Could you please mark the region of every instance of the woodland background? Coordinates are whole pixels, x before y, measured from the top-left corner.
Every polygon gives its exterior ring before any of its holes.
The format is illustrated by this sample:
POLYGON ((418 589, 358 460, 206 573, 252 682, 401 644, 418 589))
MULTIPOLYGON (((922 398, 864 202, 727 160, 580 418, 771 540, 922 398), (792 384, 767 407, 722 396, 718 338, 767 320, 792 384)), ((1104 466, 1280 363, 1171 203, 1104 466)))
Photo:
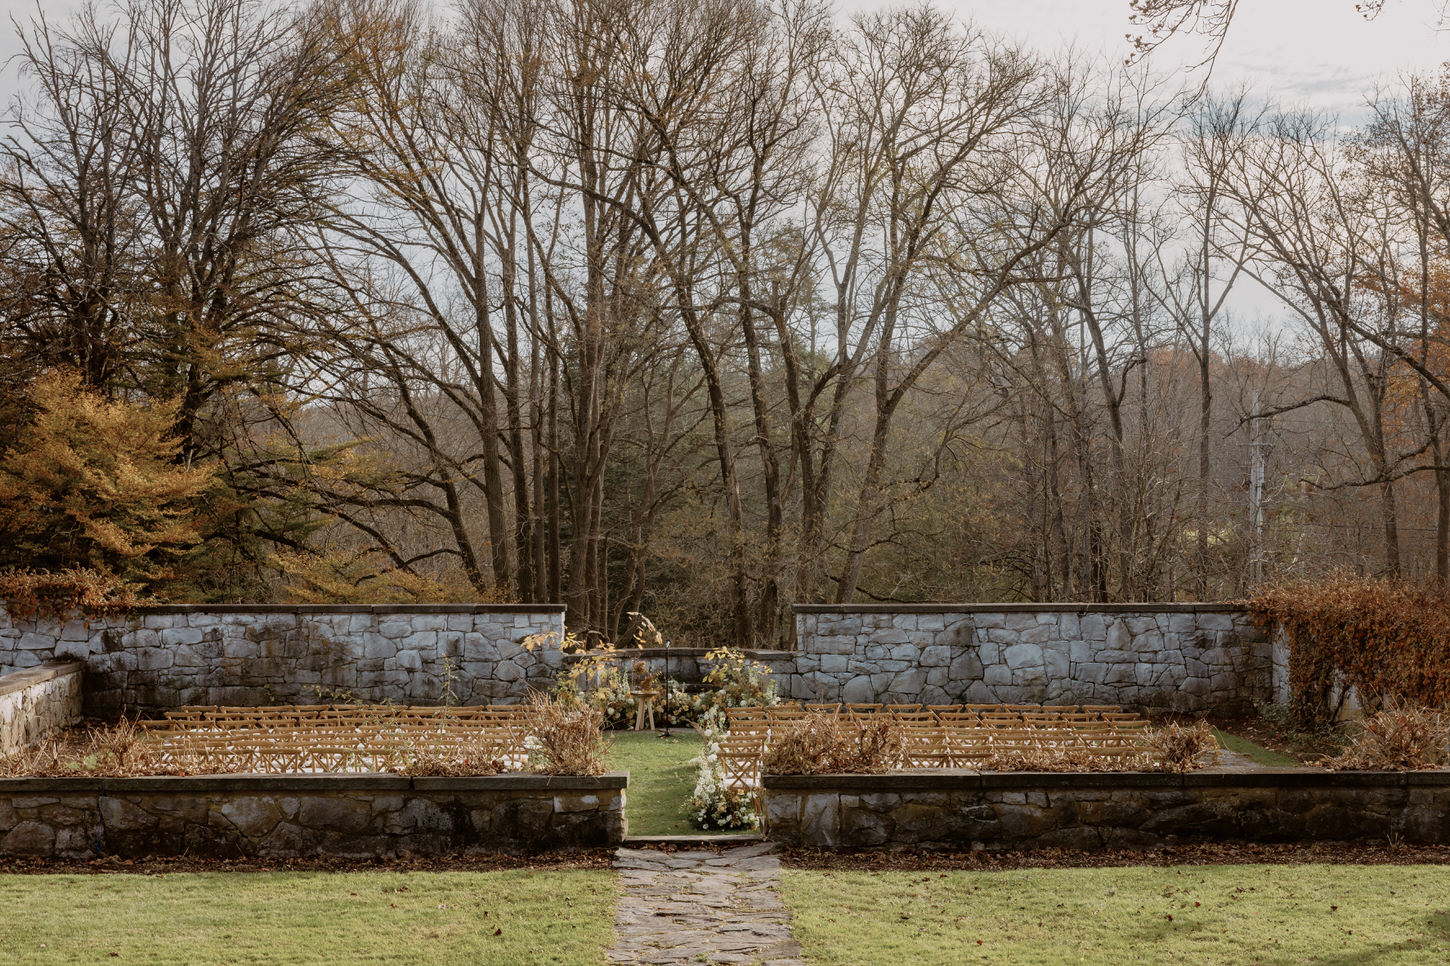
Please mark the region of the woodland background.
MULTIPOLYGON (((461 0, 446 11, 395 0, 325 0, 302 11, 257 0, 130 0, 65 21, 21 23, 23 73, 0 152, 0 563, 185 600, 564 601, 571 625, 613 637, 641 610, 681 643, 778 644, 790 634, 789 604, 827 601, 1216 599, 1342 570, 1444 585, 1450 564, 1450 79, 1424 75, 1372 92, 1359 125, 1149 68, 1018 48, 922 4, 846 18, 814 0, 461 0), (1234 317, 1230 293, 1262 286, 1266 317, 1234 317)), ((1135 4, 1151 23, 1186 3, 1135 4)))

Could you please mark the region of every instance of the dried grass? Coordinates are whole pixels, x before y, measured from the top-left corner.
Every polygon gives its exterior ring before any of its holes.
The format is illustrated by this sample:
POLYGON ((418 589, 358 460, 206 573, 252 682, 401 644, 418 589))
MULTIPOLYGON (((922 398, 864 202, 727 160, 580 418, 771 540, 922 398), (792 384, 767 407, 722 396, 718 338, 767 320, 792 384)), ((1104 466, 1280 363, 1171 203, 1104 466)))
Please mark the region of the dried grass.
POLYGON ((1200 720, 1190 725, 1170 724, 1162 728, 1149 730, 1144 737, 1147 770, 1183 773, 1199 767, 1205 754, 1213 753, 1215 760, 1220 746, 1208 722, 1200 720))
POLYGON ((122 718, 113 723, 91 726, 83 732, 72 732, 44 740, 9 756, 0 757, 0 777, 131 777, 167 774, 175 771, 175 764, 162 764, 155 745, 133 719, 122 718))
POLYGON ((398 774, 416 777, 463 777, 497 775, 508 771, 508 763, 500 754, 500 745, 495 737, 486 733, 476 733, 442 752, 437 746, 421 742, 398 754, 398 763, 386 769, 398 774))
POLYGON ((1030 750, 1014 750, 995 753, 974 766, 983 771, 1044 772, 1111 772, 1164 770, 1156 767, 1147 755, 1125 756, 1120 755, 1110 756, 1098 754, 1089 749, 1044 747, 1030 750))
POLYGON ((605 772, 604 757, 608 750, 603 731, 604 714, 596 708, 576 703, 565 703, 536 693, 530 701, 529 728, 530 769, 544 775, 598 776, 605 772))
POLYGON ((1322 764, 1336 770, 1375 770, 1402 771, 1419 770, 1443 766, 1450 762, 1450 714, 1413 705, 1397 703, 1365 719, 1343 753, 1336 757, 1325 759, 1322 764))
POLYGON ((904 737, 899 726, 887 717, 860 721, 835 716, 819 715, 788 723, 772 736, 762 761, 762 772, 770 774, 876 774, 900 768, 904 757, 904 737))

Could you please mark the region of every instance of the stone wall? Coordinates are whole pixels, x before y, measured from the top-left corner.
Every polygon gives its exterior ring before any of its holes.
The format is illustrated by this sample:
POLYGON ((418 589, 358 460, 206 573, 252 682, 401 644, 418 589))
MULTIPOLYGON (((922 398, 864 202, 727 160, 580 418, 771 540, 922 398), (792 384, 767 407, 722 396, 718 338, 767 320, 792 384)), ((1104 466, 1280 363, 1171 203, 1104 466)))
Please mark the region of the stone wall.
POLYGON ((527 652, 519 643, 531 634, 563 632, 564 607, 551 605, 287 606, 249 605, 192 605, 143 608, 126 617, 93 622, 16 620, 0 609, 0 666, 24 668, 62 657, 85 662, 85 713, 108 716, 122 710, 153 712, 191 704, 255 706, 279 703, 324 703, 335 701, 484 704, 522 701, 530 686, 548 687, 562 661, 555 646, 527 652))
MULTIPOLYGON (((564 608, 556 605, 285 606, 199 605, 145 608, 125 618, 94 622, 16 621, 0 609, 0 667, 27 668, 58 657, 85 661, 85 713, 112 716, 124 708, 150 713, 189 704, 256 705, 339 701, 478 704, 521 701, 531 687, 548 688, 566 659, 554 645, 527 652, 520 643, 531 634, 563 634, 564 608)), ((1242 610, 1223 605, 934 604, 798 606, 796 651, 758 651, 751 654, 771 667, 784 697, 813 701, 965 703, 1096 703, 1187 711, 1242 711, 1272 695, 1276 664, 1269 643, 1242 610)), ((709 670, 704 648, 651 649, 643 655, 656 669, 695 683, 709 670)))
POLYGON ((79 722, 82 708, 82 665, 77 662, 53 662, 0 676, 0 755, 12 754, 39 740, 51 732, 69 727, 79 722))
POLYGON ((1244 610, 1225 605, 926 604, 892 605, 796 606, 798 658, 782 692, 801 700, 861 702, 1111 704, 1143 709, 1244 711, 1270 697, 1272 660, 1269 643, 1244 610))
POLYGON ((1128 773, 981 773, 966 771, 872 775, 766 776, 762 781, 767 838, 792 847, 1003 849, 1060 848, 1080 849, 1143 848, 1198 842, 1404 841, 1415 844, 1450 844, 1450 772, 1362 773, 1259 769, 1252 772, 1199 772, 1182 775, 1128 773))
POLYGON ((97 855, 142 856, 286 857, 333 856, 361 858, 479 852, 524 852, 617 845, 625 837, 625 774, 617 773, 595 778, 512 775, 465 778, 412 778, 390 775, 245 776, 84 779, 0 779, 0 855, 75 858, 97 855))

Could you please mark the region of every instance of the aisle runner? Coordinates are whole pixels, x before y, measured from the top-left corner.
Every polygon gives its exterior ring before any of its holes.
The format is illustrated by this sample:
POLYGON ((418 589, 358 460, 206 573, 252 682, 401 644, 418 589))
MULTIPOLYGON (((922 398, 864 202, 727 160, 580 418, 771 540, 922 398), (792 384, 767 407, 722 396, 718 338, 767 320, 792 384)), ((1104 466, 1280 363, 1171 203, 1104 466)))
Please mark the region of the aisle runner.
POLYGON ((791 936, 789 914, 779 895, 779 863, 772 843, 761 843, 716 853, 709 851, 666 852, 620 848, 613 864, 620 874, 623 891, 616 913, 616 944, 609 954, 611 962, 651 964, 700 963, 759 964, 766 966, 805 966, 799 945, 791 936))

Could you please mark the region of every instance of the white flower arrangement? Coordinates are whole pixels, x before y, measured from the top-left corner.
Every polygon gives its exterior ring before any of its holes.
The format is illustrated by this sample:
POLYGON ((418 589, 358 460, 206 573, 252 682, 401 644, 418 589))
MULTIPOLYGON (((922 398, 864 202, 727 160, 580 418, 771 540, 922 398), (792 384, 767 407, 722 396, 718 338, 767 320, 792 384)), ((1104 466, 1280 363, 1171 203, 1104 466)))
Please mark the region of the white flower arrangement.
POLYGON ((726 717, 719 707, 713 707, 706 712, 696 726, 704 739, 702 754, 692 761, 700 766, 697 781, 690 800, 689 814, 692 825, 703 830, 728 830, 752 828, 758 824, 754 793, 750 790, 726 786, 719 760, 720 739, 727 730, 726 717))

